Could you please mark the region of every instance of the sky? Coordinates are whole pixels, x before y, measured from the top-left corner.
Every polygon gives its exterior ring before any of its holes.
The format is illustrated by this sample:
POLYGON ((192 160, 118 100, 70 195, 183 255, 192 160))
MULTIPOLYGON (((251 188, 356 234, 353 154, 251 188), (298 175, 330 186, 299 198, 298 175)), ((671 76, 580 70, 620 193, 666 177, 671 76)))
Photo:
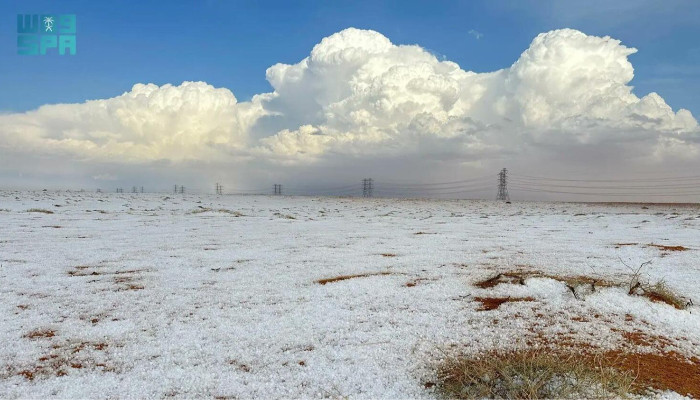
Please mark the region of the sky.
MULTIPOLYGON (((231 188, 257 188, 283 181, 293 187, 340 187, 369 175, 385 182, 431 183, 492 176, 504 166, 515 174, 576 179, 605 175, 612 179, 682 177, 699 166, 697 117, 700 113, 700 24, 700 2, 692 0, 656 1, 441 1, 428 3, 417 1, 205 1, 138 1, 106 2, 74 1, 3 1, 0 7, 0 187, 109 188, 135 185, 161 189, 175 182, 211 191, 216 180, 231 188), (77 55, 17 55, 16 15, 49 13, 77 15, 77 55)), ((545 190, 538 193, 521 193, 524 198, 548 197, 545 190)))

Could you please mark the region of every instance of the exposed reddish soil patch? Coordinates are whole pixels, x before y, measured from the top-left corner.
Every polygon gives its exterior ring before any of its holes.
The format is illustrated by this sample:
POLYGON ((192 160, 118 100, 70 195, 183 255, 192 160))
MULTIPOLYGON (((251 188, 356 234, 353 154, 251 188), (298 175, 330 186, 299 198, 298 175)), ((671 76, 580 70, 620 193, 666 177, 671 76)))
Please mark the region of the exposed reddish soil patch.
POLYGON ((685 251, 690 250, 689 248, 682 246, 673 246, 661 245, 652 243, 647 245, 647 247, 655 247, 664 251, 685 251))
POLYGON ((700 398, 700 359, 696 358, 688 359, 675 352, 664 352, 660 354, 644 353, 623 353, 618 351, 606 352, 605 357, 614 361, 612 366, 624 371, 629 371, 637 376, 635 384, 640 390, 649 387, 660 390, 672 390, 682 395, 700 398))
POLYGON ((331 278, 328 278, 317 280, 316 283, 323 285, 330 283, 351 279, 365 277, 374 276, 378 276, 391 275, 391 272, 381 272, 377 273, 371 273, 351 275, 343 275, 331 278))
POLYGON ((496 309, 506 302, 521 302, 525 301, 528 302, 535 301, 535 299, 531 297, 510 297, 502 298, 480 297, 475 297, 474 299, 482 304, 478 311, 488 311, 496 309))
POLYGON ((536 338, 525 342, 531 346, 543 346, 555 352, 583 354, 593 362, 628 372, 636 377, 634 385, 637 392, 642 394, 649 388, 661 390, 671 390, 685 396, 700 398, 700 359, 696 357, 687 357, 674 350, 668 350, 674 345, 669 338, 637 331, 632 332, 612 329, 620 334, 626 340, 622 347, 618 350, 602 352, 598 347, 589 343, 583 343, 565 335, 559 335, 552 337, 538 334, 536 338), (639 351, 639 347, 644 347, 645 351, 639 351))

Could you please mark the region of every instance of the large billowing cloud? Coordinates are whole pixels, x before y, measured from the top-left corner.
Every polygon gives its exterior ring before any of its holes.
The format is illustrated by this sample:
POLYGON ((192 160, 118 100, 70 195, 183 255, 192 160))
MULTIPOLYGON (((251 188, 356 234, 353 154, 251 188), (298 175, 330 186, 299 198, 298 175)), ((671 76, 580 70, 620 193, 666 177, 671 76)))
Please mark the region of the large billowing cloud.
POLYGON ((677 136, 697 130, 697 123, 688 110, 680 110, 675 114, 656 92, 639 99, 632 91, 633 68, 627 57, 637 51, 613 39, 590 36, 568 29, 540 34, 512 67, 491 73, 479 74, 463 70, 455 63, 439 60, 420 46, 396 46, 378 32, 349 29, 326 38, 314 48, 310 56, 295 65, 278 64, 268 69, 267 76, 275 91, 263 102, 265 109, 285 115, 305 115, 305 124, 296 128, 291 126, 262 142, 275 152, 293 155, 322 154, 326 151, 343 152, 366 152, 421 151, 419 144, 428 138, 439 148, 439 142, 452 149, 457 144, 464 153, 491 151, 513 146, 524 140, 588 143, 600 141, 630 140, 631 131, 638 131, 639 138, 677 136))
POLYGON ((131 91, 110 99, 88 101, 81 104, 45 105, 34 111, 0 116, 0 155, 47 154, 88 161, 130 164, 156 161, 237 163, 242 159, 271 169, 276 165, 317 165, 329 160, 408 158, 478 162, 508 155, 525 161, 533 151, 578 153, 583 157, 603 148, 618 146, 634 153, 634 157, 662 162, 666 159, 697 158, 700 128, 689 110, 673 111, 656 92, 637 98, 629 84, 635 74, 628 57, 637 51, 612 38, 590 36, 568 28, 539 34, 511 67, 489 73, 477 73, 463 70, 455 62, 442 61, 418 45, 395 45, 379 32, 349 28, 325 38, 299 64, 274 64, 265 74, 274 91, 255 96, 251 102, 238 102, 230 90, 215 88, 203 82, 184 82, 180 86, 136 84, 131 91))
POLYGON ((0 144, 5 151, 22 151, 34 153, 63 153, 78 158, 128 162, 158 160, 165 159, 175 161, 207 158, 227 150, 244 148, 247 144, 247 130, 263 112, 256 103, 239 103, 229 89, 217 89, 203 82, 186 82, 178 86, 166 85, 159 87, 153 84, 135 84, 131 91, 110 99, 88 101, 81 104, 68 104, 46 105, 28 113, 0 116, 0 144))

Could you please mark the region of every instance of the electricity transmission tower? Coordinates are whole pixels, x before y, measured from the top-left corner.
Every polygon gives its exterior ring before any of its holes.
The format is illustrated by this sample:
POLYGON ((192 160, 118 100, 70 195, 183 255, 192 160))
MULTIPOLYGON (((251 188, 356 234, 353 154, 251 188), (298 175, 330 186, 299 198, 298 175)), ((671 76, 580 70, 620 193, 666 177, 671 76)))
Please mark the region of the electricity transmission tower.
POLYGON ((498 189, 497 200, 501 200, 504 201, 509 202, 510 200, 507 188, 507 169, 503 168, 498 175, 498 189))
POLYGON ((373 189, 373 179, 371 178, 366 178, 364 179, 363 180, 363 197, 372 197, 373 189))
POLYGON ((282 195, 282 185, 280 184, 274 184, 273 186, 275 196, 276 195, 282 195))
POLYGON ((216 184, 216 194, 218 195, 222 195, 223 193, 223 186, 221 184, 217 183, 216 184))

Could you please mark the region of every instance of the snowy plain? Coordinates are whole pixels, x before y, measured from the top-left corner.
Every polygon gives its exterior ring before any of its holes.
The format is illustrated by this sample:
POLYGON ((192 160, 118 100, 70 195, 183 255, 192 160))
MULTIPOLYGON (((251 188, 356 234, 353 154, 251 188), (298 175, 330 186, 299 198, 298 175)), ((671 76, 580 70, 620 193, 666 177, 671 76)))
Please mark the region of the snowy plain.
POLYGON ((640 331, 668 338, 665 346, 689 357, 700 357, 700 206, 630 205, 478 201, 245 196, 0 191, 0 397, 7 398, 212 398, 436 398, 431 366, 452 349, 473 352, 526 346, 527 339, 537 336, 568 338, 612 349, 630 345, 622 333, 640 331), (628 293, 624 287, 602 288, 577 300, 563 282, 545 277, 528 279, 525 285, 505 284, 483 289, 473 284, 505 271, 521 270, 559 276, 587 276, 623 282, 631 275, 625 264, 635 267, 648 260, 653 262, 642 270, 649 282, 664 280, 673 290, 695 303, 684 311, 628 293), (506 303, 494 310, 482 311, 476 296, 533 297, 534 301, 506 303), (320 285, 319 280, 350 275, 365 275, 320 285), (654 245, 687 247, 688 251, 666 251, 654 245))

